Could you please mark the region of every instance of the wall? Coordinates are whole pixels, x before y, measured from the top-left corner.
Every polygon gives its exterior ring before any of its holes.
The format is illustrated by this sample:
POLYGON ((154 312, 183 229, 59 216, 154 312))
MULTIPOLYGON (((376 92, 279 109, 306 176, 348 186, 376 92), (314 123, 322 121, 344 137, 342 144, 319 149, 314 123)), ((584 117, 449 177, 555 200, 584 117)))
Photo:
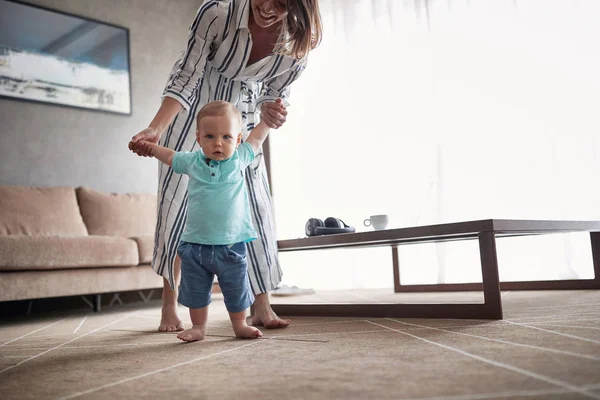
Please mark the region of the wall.
POLYGON ((160 104, 162 90, 171 67, 186 43, 187 30, 202 0, 35 0, 30 3, 129 28, 132 96, 132 115, 127 116, 47 104, 19 101, 0 97, 0 185, 57 186, 87 186, 101 191, 155 193, 157 182, 157 160, 137 157, 127 150, 127 143, 132 136, 147 126, 160 104))

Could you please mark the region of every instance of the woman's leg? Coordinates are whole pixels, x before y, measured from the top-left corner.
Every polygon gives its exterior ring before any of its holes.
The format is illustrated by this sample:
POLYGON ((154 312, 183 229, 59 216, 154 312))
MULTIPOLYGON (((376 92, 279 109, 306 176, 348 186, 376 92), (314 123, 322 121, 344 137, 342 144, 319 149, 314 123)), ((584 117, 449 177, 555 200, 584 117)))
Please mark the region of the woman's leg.
POLYGON ((163 278, 162 308, 161 321, 158 330, 160 332, 168 332, 183 331, 185 328, 181 320, 178 315, 177 310, 178 287, 180 280, 180 259, 178 255, 175 259, 173 271, 174 273, 175 289, 171 290, 169 282, 166 278, 163 278))
POLYGON ((276 315, 276 314, 272 309, 270 303, 270 293, 261 293, 259 294, 255 294, 254 313, 250 320, 252 325, 263 326, 269 329, 284 328, 290 325, 291 321, 287 319, 283 319, 276 315))
MULTIPOLYGON (((152 263, 153 270, 163 277, 162 311, 160 324, 157 330, 171 332, 184 330, 182 322, 177 313, 178 286, 180 279, 180 260, 176 253, 186 216, 187 192, 188 179, 186 175, 174 174, 171 168, 163 163, 159 163, 159 172, 157 202, 157 223, 155 235, 155 245, 152 263)), ((190 134, 197 105, 189 112, 181 111, 165 134, 161 137, 160 144, 177 151, 193 151, 196 143, 194 134, 190 134)))
POLYGON ((252 290, 255 295, 254 312, 251 321, 252 325, 264 326, 268 328, 281 328, 286 327, 290 324, 289 320, 279 318, 272 309, 270 303, 269 293, 278 286, 282 278, 282 272, 279 264, 276 234, 271 198, 265 165, 263 159, 262 151, 259 151, 254 162, 246 169, 246 185, 249 197, 253 222, 255 228, 258 234, 258 239, 248 243, 248 272, 252 290))

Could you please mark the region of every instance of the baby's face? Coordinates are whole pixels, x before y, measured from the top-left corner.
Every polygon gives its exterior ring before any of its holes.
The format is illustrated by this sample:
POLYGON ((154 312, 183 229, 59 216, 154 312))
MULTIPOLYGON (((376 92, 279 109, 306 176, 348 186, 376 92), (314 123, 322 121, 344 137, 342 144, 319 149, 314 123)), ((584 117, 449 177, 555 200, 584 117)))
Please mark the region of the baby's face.
POLYGON ((197 140, 203 151, 205 156, 213 160, 220 161, 230 158, 241 141, 241 128, 236 120, 228 115, 220 115, 218 116, 210 116, 202 118, 198 127, 197 136, 197 140))

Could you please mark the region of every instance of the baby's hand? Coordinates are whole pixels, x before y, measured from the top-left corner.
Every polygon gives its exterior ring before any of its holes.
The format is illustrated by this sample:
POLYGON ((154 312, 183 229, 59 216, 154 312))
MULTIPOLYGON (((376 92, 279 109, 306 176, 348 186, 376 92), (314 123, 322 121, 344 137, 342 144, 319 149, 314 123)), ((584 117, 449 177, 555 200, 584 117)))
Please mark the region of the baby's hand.
POLYGON ((144 142, 157 143, 159 139, 159 136, 153 128, 146 128, 134 136, 133 136, 128 145, 129 149, 138 155, 146 157, 151 155, 148 154, 149 146, 141 144, 144 142))
POLYGON ((132 151, 140 156, 145 157, 154 157, 153 152, 152 143, 144 140, 140 140, 135 143, 135 148, 130 147, 132 151))
POLYGON ((271 128, 276 129, 282 126, 286 122, 287 112, 286 107, 285 107, 281 98, 279 98, 274 102, 264 103, 261 108, 262 120, 271 128))

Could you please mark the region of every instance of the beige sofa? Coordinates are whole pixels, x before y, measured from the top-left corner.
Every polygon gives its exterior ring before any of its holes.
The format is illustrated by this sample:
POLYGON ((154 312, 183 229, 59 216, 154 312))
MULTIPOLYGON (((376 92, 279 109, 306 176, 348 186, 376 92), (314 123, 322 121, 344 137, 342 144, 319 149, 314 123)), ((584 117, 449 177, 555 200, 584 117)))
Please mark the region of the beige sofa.
MULTIPOLYGON (((150 266, 156 217, 156 196, 139 194, 116 194, 102 193, 86 188, 45 188, 0 186, 0 301, 6 301, 80 295, 88 295, 158 288, 162 288, 162 279, 153 272, 150 266)), ((95 296, 95 307, 99 308, 100 296, 95 296)))

